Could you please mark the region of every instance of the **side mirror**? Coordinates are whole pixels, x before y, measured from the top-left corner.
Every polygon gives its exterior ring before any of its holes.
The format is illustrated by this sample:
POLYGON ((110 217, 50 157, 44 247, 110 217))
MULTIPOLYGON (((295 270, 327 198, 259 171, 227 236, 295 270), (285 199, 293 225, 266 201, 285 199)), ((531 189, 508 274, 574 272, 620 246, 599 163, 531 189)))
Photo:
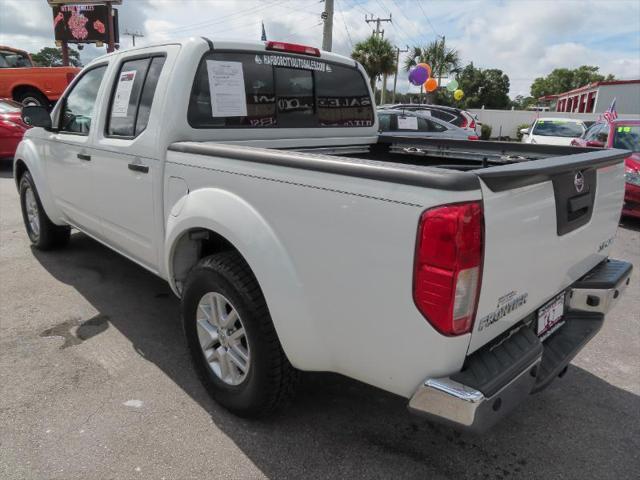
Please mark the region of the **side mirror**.
POLYGON ((529 133, 529 128, 522 128, 524 129, 520 129, 520 133, 523 135, 528 135, 529 133))
POLYGON ((586 142, 586 146, 590 147, 603 148, 605 146, 603 142, 596 140, 590 140, 586 142))
POLYGON ((52 129, 52 124, 51 117, 47 109, 42 106, 25 106, 22 108, 22 112, 21 116, 24 123, 30 126, 37 127, 41 127, 48 130, 52 129))

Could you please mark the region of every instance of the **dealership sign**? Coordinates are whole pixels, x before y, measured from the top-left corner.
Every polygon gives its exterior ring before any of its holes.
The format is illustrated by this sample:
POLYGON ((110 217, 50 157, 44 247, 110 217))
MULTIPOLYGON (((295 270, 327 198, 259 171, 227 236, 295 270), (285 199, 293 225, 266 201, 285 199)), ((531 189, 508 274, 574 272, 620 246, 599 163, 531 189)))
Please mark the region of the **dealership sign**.
MULTIPOLYGON (((70 43, 96 43, 100 42, 107 43, 109 39, 108 26, 108 20, 109 8, 105 5, 98 5, 79 2, 76 1, 71 4, 60 2, 52 6, 53 14, 53 20, 55 35, 55 40, 70 43)), ((118 33, 117 10, 114 9, 114 42, 119 42, 118 33)))

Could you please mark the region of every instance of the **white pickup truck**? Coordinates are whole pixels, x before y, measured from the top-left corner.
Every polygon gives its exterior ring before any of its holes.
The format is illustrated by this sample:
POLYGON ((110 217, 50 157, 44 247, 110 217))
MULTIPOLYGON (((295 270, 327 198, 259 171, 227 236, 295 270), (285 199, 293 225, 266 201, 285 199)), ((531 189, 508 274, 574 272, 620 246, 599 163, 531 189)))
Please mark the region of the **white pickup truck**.
POLYGON ((185 335, 195 366, 212 397, 238 415, 257 416, 270 413, 291 395, 299 371, 334 371, 408 398, 410 410, 466 429, 484 430, 566 370, 569 361, 599 329, 606 313, 629 281, 631 264, 607 259, 616 231, 624 195, 624 151, 380 136, 369 84, 361 66, 350 59, 309 47, 278 42, 234 43, 195 39, 131 49, 95 59, 76 77, 50 115, 39 107, 24 107, 23 118, 32 125, 17 151, 14 167, 27 233, 36 248, 48 249, 66 244, 74 227, 165 279, 181 301, 185 335))

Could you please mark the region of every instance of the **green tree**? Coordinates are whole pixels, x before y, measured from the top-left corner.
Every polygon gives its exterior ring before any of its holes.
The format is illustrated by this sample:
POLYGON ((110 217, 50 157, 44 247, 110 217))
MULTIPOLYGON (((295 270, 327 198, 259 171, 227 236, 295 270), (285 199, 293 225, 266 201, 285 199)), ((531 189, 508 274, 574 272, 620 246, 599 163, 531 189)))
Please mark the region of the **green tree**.
MULTIPOLYGON (((63 65, 61 48, 45 47, 38 52, 30 54, 35 65, 47 67, 56 66, 61 66, 63 65)), ((69 47, 69 62, 71 66, 82 67, 78 50, 69 47)))
POLYGON ((352 58, 362 64, 370 78, 371 89, 374 93, 376 90, 375 85, 377 80, 380 75, 391 74, 395 72, 396 65, 395 60, 395 52, 391 43, 387 40, 379 36, 373 35, 366 39, 356 44, 351 55, 352 58))
POLYGON ((528 96, 526 97, 522 95, 517 95, 511 102, 512 107, 517 110, 526 110, 529 106, 534 105, 538 102, 534 97, 528 96))
POLYGON ((574 69, 562 68, 554 69, 550 74, 545 77, 539 77, 534 80, 530 89, 532 97, 537 98, 548 95, 557 94, 581 87, 590 83, 606 80, 613 80, 614 76, 610 74, 606 76, 599 73, 599 67, 584 65, 574 69))
POLYGON ((464 91, 465 96, 463 101, 456 103, 467 109, 483 107, 493 109, 505 109, 509 107, 511 102, 508 96, 510 85, 510 81, 508 76, 498 69, 482 69, 474 67, 472 62, 462 70, 458 76, 458 80, 459 88, 464 91))

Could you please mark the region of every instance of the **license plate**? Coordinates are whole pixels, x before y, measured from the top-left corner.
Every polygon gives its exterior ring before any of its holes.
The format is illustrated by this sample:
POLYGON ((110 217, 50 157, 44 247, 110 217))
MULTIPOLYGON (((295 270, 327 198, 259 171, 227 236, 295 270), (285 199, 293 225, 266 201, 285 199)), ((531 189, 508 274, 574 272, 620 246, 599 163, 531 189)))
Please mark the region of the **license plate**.
POLYGON ((561 324, 564 311, 565 295, 563 292, 547 303, 538 310, 538 326, 537 330, 538 336, 544 338, 551 334, 561 324))

